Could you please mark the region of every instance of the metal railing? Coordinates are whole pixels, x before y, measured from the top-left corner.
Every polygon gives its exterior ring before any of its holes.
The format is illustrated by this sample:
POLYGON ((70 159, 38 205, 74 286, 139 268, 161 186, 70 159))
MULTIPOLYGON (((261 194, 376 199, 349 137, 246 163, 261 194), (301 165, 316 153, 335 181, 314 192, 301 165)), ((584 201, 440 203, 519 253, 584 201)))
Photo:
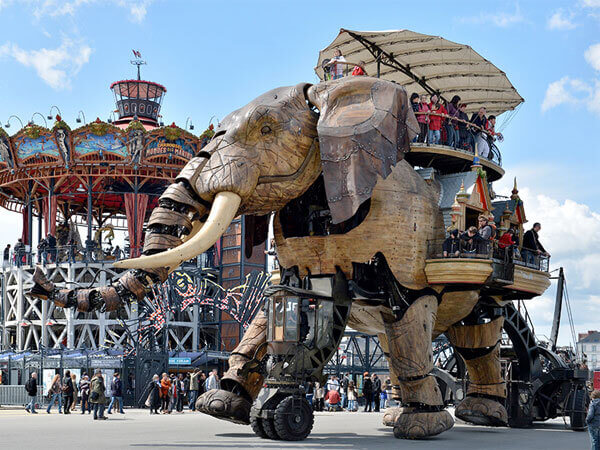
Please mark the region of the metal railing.
MULTIPOLYGON (((46 248, 33 251, 25 249, 23 250, 11 251, 7 259, 3 257, 3 267, 12 266, 27 266, 37 264, 44 265, 60 263, 74 263, 78 262, 89 263, 99 263, 110 262, 119 260, 129 258, 130 252, 129 248, 116 250, 112 248, 103 249, 95 248, 88 249, 79 247, 75 245, 67 245, 51 248, 46 248)), ((143 250, 139 247, 139 254, 143 250)))
POLYGON ((492 135, 489 131, 470 122, 445 114, 429 112, 415 112, 418 121, 420 117, 427 117, 427 122, 420 121, 419 124, 423 126, 423 130, 420 129, 418 135, 413 142, 417 144, 436 145, 444 146, 471 154, 475 154, 475 146, 478 142, 479 156, 493 162, 502 167, 502 159, 500 151, 496 144, 496 140, 502 140, 501 134, 492 135), (429 120, 431 116, 442 117, 442 123, 440 133, 443 128, 446 133, 446 139, 440 138, 440 142, 432 142, 430 138, 429 129, 429 120), (454 129, 458 136, 458 141, 451 145, 448 139, 448 127, 454 127, 454 123, 459 129, 454 129), (487 151, 481 148, 482 144, 487 145, 487 151), (459 123, 464 125, 464 130, 460 130, 459 123))
POLYGON ((441 239, 429 240, 427 243, 427 259, 481 259, 501 261, 510 261, 516 265, 546 272, 549 272, 549 262, 550 258, 544 255, 527 255, 528 250, 515 246, 509 246, 503 247, 495 240, 486 240, 475 235, 470 241, 460 237, 448 243, 446 253, 443 248, 447 239, 441 239))

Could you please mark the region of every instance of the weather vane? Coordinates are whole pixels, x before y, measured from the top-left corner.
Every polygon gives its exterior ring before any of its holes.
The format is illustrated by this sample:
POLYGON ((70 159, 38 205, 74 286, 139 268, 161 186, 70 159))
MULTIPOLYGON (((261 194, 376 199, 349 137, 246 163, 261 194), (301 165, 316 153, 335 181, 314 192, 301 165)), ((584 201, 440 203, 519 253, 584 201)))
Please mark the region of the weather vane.
POLYGON ((134 55, 135 59, 130 61, 132 65, 138 66, 137 67, 137 80, 141 80, 140 70, 140 66, 142 65, 146 65, 146 61, 145 61, 141 59, 142 57, 141 52, 134 50, 132 50, 132 51, 134 55))

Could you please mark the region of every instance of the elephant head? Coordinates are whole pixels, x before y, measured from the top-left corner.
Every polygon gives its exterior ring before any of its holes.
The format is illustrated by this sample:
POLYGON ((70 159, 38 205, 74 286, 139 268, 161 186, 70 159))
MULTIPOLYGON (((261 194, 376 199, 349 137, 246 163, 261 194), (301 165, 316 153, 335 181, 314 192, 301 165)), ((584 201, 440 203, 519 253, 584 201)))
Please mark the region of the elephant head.
POLYGON ((404 89, 395 83, 368 77, 355 77, 312 85, 308 84, 277 88, 262 95, 244 107, 229 114, 217 128, 213 138, 200 154, 207 160, 195 166, 192 174, 184 169, 178 180, 184 178, 203 204, 210 206, 210 212, 203 224, 198 221, 180 246, 164 252, 116 263, 115 267, 148 269, 167 266, 172 268, 210 248, 223 233, 235 216, 242 214, 264 216, 280 209, 292 200, 301 196, 322 173, 333 223, 339 223, 351 217, 362 203, 370 197, 379 176, 385 179, 409 147, 409 143, 418 127, 404 89))

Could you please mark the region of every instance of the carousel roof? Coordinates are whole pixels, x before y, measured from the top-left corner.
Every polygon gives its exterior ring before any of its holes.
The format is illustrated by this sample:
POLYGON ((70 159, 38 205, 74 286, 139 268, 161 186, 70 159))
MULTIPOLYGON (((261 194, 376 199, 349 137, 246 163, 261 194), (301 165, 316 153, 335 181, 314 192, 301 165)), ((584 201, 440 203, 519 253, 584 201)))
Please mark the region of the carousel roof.
POLYGON ((381 54, 380 65, 380 77, 403 85, 408 93, 439 93, 448 101, 454 95, 459 95, 462 102, 467 103, 469 112, 478 110, 480 106, 485 106, 489 114, 501 114, 509 110, 513 110, 524 101, 503 71, 484 58, 469 46, 453 42, 441 37, 422 34, 407 30, 377 31, 356 31, 341 29, 339 33, 332 43, 320 52, 317 66, 315 70, 320 79, 324 80, 323 61, 333 57, 335 49, 339 49, 348 62, 357 63, 364 60, 367 73, 372 76, 377 75, 377 55, 381 54))
POLYGON ((112 89, 119 95, 127 97, 143 99, 151 99, 162 96, 166 92, 166 88, 163 86, 157 83, 149 81, 129 79, 131 80, 124 80, 113 82, 109 88, 112 89))

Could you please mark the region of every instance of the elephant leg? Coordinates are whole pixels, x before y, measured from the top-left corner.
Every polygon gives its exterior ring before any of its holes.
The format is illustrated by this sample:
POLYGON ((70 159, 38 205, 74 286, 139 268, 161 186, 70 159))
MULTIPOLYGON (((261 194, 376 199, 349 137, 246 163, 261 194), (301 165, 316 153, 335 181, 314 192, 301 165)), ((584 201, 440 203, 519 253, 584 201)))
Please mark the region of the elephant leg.
MULTIPOLYGON (((177 181, 169 186, 161 196, 149 219, 144 241, 143 255, 147 255, 161 252, 178 246, 191 231, 193 219, 202 219, 208 211, 207 206, 192 188, 195 175, 208 159, 197 157, 189 161, 178 177, 177 181)), ((88 289, 59 289, 45 275, 38 266, 33 275, 34 286, 28 295, 53 302, 58 306, 65 308, 75 308, 82 312, 90 312, 103 308, 107 311, 114 311, 120 309, 124 304, 142 300, 153 284, 164 282, 168 275, 168 268, 163 268, 127 271, 114 283, 108 286, 88 289)))
POLYGON ((384 316, 385 327, 389 345, 391 366, 399 378, 400 395, 405 406, 399 415, 394 427, 394 434, 397 438, 420 439, 439 434, 453 427, 453 420, 450 414, 445 410, 441 394, 435 379, 430 373, 433 368, 431 338, 438 305, 437 297, 426 295, 419 298, 408 308, 400 320, 390 320, 384 316))
MULTIPOLYGON (((399 378, 395 372, 390 359, 389 346, 387 336, 386 334, 378 334, 379 342, 389 366, 390 378, 392 385, 392 399, 394 400, 401 401, 399 378)), ((403 409, 399 406, 395 406, 393 407, 389 407, 385 409, 383 417, 383 425, 393 427, 395 424, 403 409)))
POLYGON ((234 349, 228 360, 229 368, 221 380, 221 389, 210 390, 200 396, 196 403, 196 407, 200 412, 237 423, 250 424, 250 408, 261 390, 264 378, 258 367, 244 367, 254 359, 260 360, 266 353, 267 315, 261 310, 250 324, 238 346, 234 349))
POLYGON ((453 325, 447 332, 447 336, 457 352, 465 362, 469 377, 469 385, 467 391, 467 395, 456 408, 455 413, 456 417, 474 424, 493 426, 502 426, 507 424, 508 418, 504 403, 506 396, 506 385, 502 377, 500 359, 500 340, 504 317, 486 317, 492 320, 482 323, 472 323, 481 321, 482 317, 479 313, 477 318, 470 316, 460 323, 453 325))

